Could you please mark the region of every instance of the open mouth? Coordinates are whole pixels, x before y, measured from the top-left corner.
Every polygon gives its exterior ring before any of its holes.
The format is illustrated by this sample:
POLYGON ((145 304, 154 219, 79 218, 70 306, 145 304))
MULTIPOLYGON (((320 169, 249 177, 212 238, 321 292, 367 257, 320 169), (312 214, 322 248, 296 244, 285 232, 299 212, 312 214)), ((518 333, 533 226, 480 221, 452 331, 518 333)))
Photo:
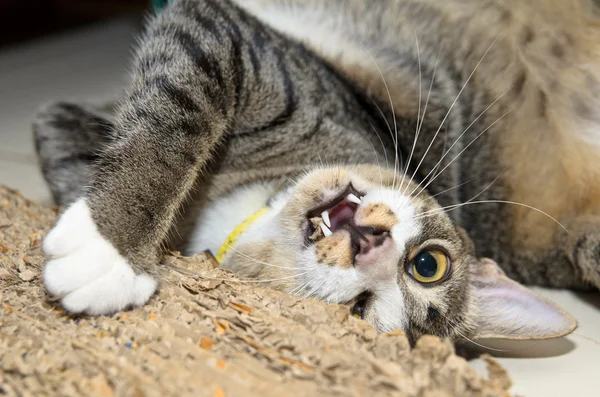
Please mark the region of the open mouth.
POLYGON ((361 198, 362 194, 359 192, 350 184, 345 190, 331 200, 307 212, 307 218, 309 222, 309 226, 307 232, 307 241, 317 241, 324 237, 329 237, 338 230, 345 228, 353 222, 355 214, 361 202, 361 198))
POLYGON ((354 259, 358 253, 364 253, 374 246, 380 245, 385 239, 389 235, 389 231, 379 228, 357 225, 354 218, 362 200, 363 194, 357 191, 350 183, 347 188, 338 195, 329 201, 307 212, 308 227, 306 233, 305 240, 307 244, 314 243, 332 235, 339 230, 345 230, 349 232, 352 255, 354 259))

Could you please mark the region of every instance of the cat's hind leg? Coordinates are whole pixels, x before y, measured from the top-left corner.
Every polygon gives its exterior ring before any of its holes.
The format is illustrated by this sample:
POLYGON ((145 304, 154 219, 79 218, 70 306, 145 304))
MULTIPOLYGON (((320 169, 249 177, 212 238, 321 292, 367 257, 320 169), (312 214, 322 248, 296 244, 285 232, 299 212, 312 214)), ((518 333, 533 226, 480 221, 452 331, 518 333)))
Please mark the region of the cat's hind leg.
POLYGON ((600 215, 587 214, 579 217, 567 225, 569 233, 562 233, 561 241, 565 248, 566 255, 575 268, 580 280, 600 290, 600 215))
POLYGON ((34 140, 37 154, 42 173, 51 191, 56 204, 63 205, 73 202, 83 194, 85 186, 90 182, 93 165, 98 159, 103 148, 107 146, 113 139, 112 104, 98 107, 89 105, 60 102, 45 107, 39 112, 33 124, 34 140))

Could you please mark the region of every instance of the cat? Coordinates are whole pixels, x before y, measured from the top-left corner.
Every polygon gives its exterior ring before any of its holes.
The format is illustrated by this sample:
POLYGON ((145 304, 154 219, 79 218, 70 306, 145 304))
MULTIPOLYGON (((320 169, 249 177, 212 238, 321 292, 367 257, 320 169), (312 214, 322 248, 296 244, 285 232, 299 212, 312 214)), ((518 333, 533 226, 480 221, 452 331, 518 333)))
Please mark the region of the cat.
MULTIPOLYGON (((457 342, 475 337, 533 339, 561 336, 573 330, 576 324, 574 319, 555 305, 507 278, 492 260, 476 260, 473 244, 465 232, 454 224, 433 198, 424 191, 413 194, 420 187, 393 170, 382 166, 361 164, 352 166, 313 166, 296 181, 267 178, 233 187, 232 191, 207 202, 201 200, 192 204, 194 216, 185 215, 177 230, 185 236, 172 247, 191 255, 207 248, 216 253, 222 267, 231 270, 240 276, 254 278, 265 286, 301 296, 350 305, 353 315, 369 322, 379 333, 403 328, 413 344, 424 333, 448 337, 457 342)), ((109 139, 111 122, 103 112, 92 107, 62 103, 49 109, 36 131, 53 132, 57 135, 44 143, 60 143, 63 149, 70 145, 69 167, 50 165, 46 170, 86 179, 90 172, 89 156, 86 152, 109 139)), ((90 292, 84 287, 62 299, 63 306, 71 312, 106 313, 123 303, 121 286, 117 283, 114 293, 90 304, 85 298, 90 292)), ((45 273, 45 281, 51 288, 63 281, 65 275, 45 273)), ((58 203, 64 203, 61 193, 72 194, 70 190, 56 190, 58 203)), ((230 179, 228 174, 215 174, 215 185, 222 178, 230 179)), ((52 244, 53 233, 47 239, 52 244)))
POLYGON ((598 116, 594 113, 598 100, 596 5, 583 0, 568 6, 558 1, 538 0, 536 6, 515 1, 436 2, 424 0, 381 1, 253 0, 242 1, 178 0, 149 22, 135 55, 131 85, 117 104, 103 109, 65 103, 48 106, 35 121, 36 146, 44 174, 58 203, 70 204, 44 242, 46 289, 73 313, 106 314, 145 303, 159 287, 161 250, 169 232, 175 230, 182 236, 174 245, 192 251, 210 245, 215 251, 230 232, 241 232, 224 249, 223 266, 292 293, 350 305, 354 314, 370 322, 380 332, 401 327, 413 340, 424 332, 458 339, 474 337, 547 338, 572 332, 576 323, 568 314, 510 279, 530 284, 576 288, 600 285, 600 267, 596 253, 600 238, 596 208, 598 116))

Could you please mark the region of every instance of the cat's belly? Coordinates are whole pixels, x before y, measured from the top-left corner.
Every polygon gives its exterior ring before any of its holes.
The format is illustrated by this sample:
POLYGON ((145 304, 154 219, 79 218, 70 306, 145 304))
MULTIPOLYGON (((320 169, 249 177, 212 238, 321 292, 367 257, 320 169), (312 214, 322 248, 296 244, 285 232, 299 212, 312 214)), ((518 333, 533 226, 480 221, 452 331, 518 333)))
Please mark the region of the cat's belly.
POLYGON ((276 193, 277 183, 261 182, 239 187, 229 194, 207 205, 199 214, 193 230, 184 245, 183 251, 185 255, 190 255, 209 249, 215 256, 219 249, 229 235, 237 226, 254 213, 264 207, 269 199, 276 193))

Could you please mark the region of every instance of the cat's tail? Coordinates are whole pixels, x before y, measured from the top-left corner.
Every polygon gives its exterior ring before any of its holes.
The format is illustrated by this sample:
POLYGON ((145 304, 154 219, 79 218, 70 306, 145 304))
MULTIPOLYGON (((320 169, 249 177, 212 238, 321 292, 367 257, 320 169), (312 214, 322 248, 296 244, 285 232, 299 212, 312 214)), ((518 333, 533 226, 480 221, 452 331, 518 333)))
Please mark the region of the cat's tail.
POLYGON ((42 173, 49 186, 56 203, 60 205, 68 204, 81 196, 89 183, 95 162, 98 158, 100 151, 108 144, 114 140, 114 128, 112 117, 113 104, 102 106, 95 106, 60 102, 46 106, 40 110, 33 124, 33 130, 36 150, 42 173))

